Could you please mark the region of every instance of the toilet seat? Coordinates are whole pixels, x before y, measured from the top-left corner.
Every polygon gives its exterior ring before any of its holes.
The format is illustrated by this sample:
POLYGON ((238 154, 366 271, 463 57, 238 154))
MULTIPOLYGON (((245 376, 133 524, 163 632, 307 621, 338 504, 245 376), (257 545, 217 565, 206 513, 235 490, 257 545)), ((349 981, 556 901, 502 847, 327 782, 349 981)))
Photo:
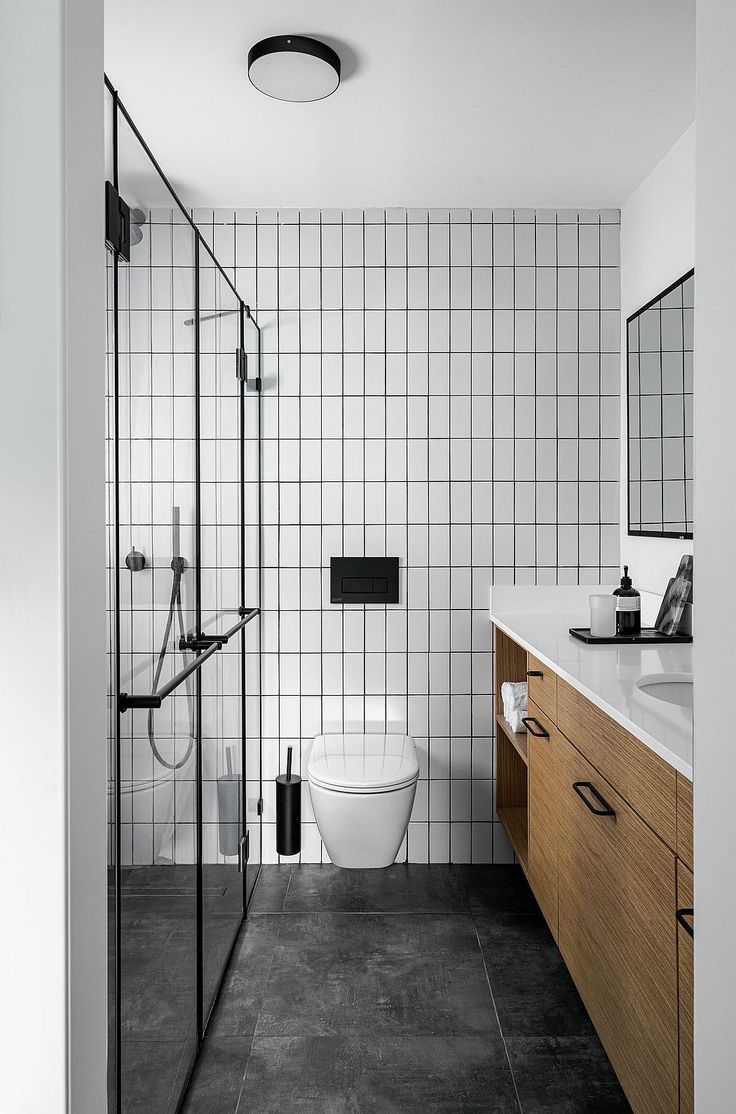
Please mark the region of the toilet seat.
POLYGON ((308 766, 309 783, 334 792, 370 794, 400 790, 413 784, 418 779, 419 767, 413 738, 398 734, 331 734, 318 736, 314 742, 308 766))

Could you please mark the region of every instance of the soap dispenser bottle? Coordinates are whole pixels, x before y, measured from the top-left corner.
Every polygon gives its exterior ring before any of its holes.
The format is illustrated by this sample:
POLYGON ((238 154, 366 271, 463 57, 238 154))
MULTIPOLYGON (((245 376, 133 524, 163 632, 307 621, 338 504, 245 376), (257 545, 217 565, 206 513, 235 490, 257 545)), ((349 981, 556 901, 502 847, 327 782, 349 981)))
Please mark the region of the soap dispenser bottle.
POLYGON ((632 586, 632 580, 628 575, 628 566, 624 566, 620 587, 614 590, 613 594, 617 597, 616 612, 616 619, 617 635, 624 635, 629 636, 639 634, 641 630, 641 602, 640 593, 632 586))

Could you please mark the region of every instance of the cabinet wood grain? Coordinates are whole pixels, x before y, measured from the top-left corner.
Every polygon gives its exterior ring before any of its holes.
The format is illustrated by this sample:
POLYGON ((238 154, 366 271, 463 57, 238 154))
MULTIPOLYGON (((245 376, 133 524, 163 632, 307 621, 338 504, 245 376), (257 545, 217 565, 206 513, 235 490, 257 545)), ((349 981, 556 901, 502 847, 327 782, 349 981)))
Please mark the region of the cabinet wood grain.
POLYGON ((677 854, 692 871, 693 868, 693 783, 678 772, 677 777, 677 854))
POLYGON ((557 693, 557 725, 561 731, 631 806, 674 851, 677 847, 676 816, 676 771, 608 716, 565 682, 558 678, 557 693))
POLYGON ((559 815, 562 791, 561 763, 559 751, 562 738, 551 720, 530 701, 529 715, 536 717, 549 734, 549 738, 535 738, 530 732, 528 736, 529 774, 528 792, 529 796, 529 880, 540 908, 556 941, 558 937, 558 867, 559 815))
MULTIPOLYGON (((694 1052, 693 1048, 694 1028, 694 984, 693 939, 682 925, 678 926, 679 1021, 680 1095, 680 1114, 694 1114, 694 1052)), ((679 861, 677 867, 677 909, 693 908, 693 873, 679 861)))
POLYGON ((554 671, 533 656, 529 653, 527 671, 529 700, 544 711, 555 723, 557 719, 557 676, 554 671))
POLYGON ((676 931, 673 913, 676 897, 676 858, 592 765, 565 739, 559 740, 560 776, 564 783, 559 835, 559 946, 635 1114, 678 1114, 678 999, 676 931), (593 809, 603 810, 602 800, 616 815, 596 815, 593 809), (593 788, 580 788, 581 796, 572 788, 576 782, 593 788))

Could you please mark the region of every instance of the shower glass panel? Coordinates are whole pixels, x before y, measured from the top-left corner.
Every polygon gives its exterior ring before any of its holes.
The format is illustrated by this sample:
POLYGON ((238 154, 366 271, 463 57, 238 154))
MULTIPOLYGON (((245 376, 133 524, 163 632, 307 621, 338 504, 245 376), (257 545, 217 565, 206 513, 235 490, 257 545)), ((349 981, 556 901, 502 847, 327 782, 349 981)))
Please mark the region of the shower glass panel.
MULTIPOLYGON (((184 323, 196 314, 196 236, 124 118, 118 119, 118 191, 131 209, 130 262, 118 261, 118 446, 120 654, 121 692, 152 693, 166 685, 194 654, 179 644, 195 628, 197 560, 194 430, 196 418, 195 330, 184 323)), ((120 718, 120 1065, 122 1110, 175 1111, 197 1048, 197 786, 198 738, 196 676, 189 677, 158 709, 132 709, 120 718)))
POLYGON ((108 83, 106 94, 107 377, 109 734, 109 1112, 116 1114, 174 1114, 179 1108, 260 864, 261 743, 260 738, 260 397, 246 389, 243 350, 247 346, 256 378, 260 348, 258 328, 108 83), (251 801, 243 799, 245 770, 251 801))
MULTIPOLYGON (((202 570, 201 574, 202 630, 206 636, 226 634, 244 618, 242 470, 241 388, 237 360, 243 326, 239 300, 210 257, 204 252, 200 268, 200 438, 202 570)), ((240 857, 244 856, 242 775, 244 742, 243 689, 243 631, 235 631, 207 670, 202 670, 202 781, 203 1009, 206 1022, 226 962, 240 924, 244 900, 240 857)))

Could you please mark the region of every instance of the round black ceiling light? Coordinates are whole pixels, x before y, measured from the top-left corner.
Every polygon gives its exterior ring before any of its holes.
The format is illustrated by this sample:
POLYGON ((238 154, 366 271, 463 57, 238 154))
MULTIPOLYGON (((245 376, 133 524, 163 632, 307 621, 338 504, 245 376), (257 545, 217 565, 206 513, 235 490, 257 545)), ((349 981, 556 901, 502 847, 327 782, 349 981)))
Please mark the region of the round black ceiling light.
POLYGON ((338 54, 323 42, 309 37, 296 35, 280 35, 263 39, 251 48, 248 55, 248 73, 251 83, 260 91, 272 98, 294 102, 307 102, 326 98, 336 90, 340 82, 341 63, 338 54))

